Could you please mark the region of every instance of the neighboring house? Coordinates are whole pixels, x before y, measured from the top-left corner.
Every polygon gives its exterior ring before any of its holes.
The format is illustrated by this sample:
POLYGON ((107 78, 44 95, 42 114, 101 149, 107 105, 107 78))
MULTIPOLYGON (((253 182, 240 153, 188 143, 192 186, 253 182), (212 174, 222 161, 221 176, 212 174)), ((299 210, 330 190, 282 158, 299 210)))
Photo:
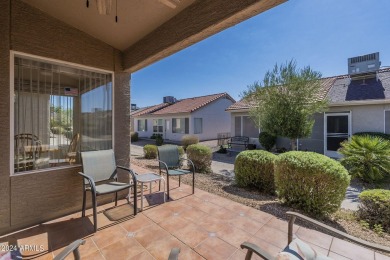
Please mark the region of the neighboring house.
MULTIPOLYGON (((379 53, 376 53, 349 59, 350 72, 346 75, 336 76, 322 79, 322 91, 319 96, 329 100, 329 109, 324 113, 314 114, 315 122, 311 136, 306 139, 299 139, 298 144, 299 150, 305 150, 318 152, 336 158, 340 156, 337 152, 341 142, 347 139, 353 134, 359 132, 375 132, 390 133, 390 68, 383 69, 379 69, 379 53), (350 68, 359 68, 354 71, 350 68)), ((250 105, 243 100, 234 104, 227 109, 232 118, 231 135, 246 136, 255 138, 259 135, 250 131, 254 126, 253 122, 248 118, 250 105)), ((288 138, 278 138, 276 146, 279 148, 283 147, 289 148, 290 144, 288 138)))
POLYGON ((162 134, 164 139, 176 141, 180 141, 184 135, 189 134, 198 136, 200 140, 207 140, 216 139, 218 133, 230 132, 231 117, 224 111, 236 101, 231 96, 226 93, 220 93, 211 95, 183 99, 177 101, 171 97, 165 97, 163 103, 149 107, 133 113, 135 131, 137 131, 140 137, 148 138, 155 134, 162 134))

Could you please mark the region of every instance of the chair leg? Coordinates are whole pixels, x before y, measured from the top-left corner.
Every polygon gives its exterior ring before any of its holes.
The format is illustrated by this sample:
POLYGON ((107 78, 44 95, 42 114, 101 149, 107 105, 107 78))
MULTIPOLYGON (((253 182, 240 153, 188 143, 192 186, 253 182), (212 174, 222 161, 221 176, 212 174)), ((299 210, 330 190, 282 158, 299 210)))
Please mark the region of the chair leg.
POLYGON ((115 206, 117 206, 118 197, 118 193, 116 191, 115 196, 115 206))
POLYGON ((192 194, 194 194, 194 190, 195 178, 194 171, 193 174, 193 181, 192 194))
POLYGON ((138 182, 134 181, 134 196, 133 194, 134 202, 134 215, 137 215, 137 183, 138 182))
POLYGON ((92 193, 92 200, 93 212, 94 226, 94 230, 96 233, 97 229, 97 210, 96 195, 92 193))
POLYGON ((181 175, 179 175, 179 188, 181 185, 181 175))
POLYGON ((82 213, 82 217, 85 217, 85 213, 86 201, 86 191, 84 187, 83 192, 83 198, 82 213))
POLYGON ((169 195, 169 176, 167 173, 167 198, 168 202, 170 198, 169 195))

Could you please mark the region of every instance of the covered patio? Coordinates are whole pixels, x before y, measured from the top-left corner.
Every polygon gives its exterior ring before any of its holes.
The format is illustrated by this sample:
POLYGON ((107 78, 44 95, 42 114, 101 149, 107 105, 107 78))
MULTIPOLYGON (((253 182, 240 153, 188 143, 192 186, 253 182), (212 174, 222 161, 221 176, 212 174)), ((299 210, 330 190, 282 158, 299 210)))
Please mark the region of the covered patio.
MULTIPOLYGON (((81 212, 74 213, 1 238, 0 243, 4 245, 24 245, 37 246, 22 252, 24 258, 45 259, 51 259, 55 256, 67 245, 77 239, 85 239, 87 244, 80 246, 81 259, 167 259, 172 248, 176 247, 181 249, 179 259, 245 259, 246 250, 241 250, 240 245, 245 241, 252 242, 270 254, 275 256, 279 252, 287 245, 287 238, 288 222, 261 211, 198 189, 192 194, 192 187, 183 184, 179 188, 177 182, 172 182, 171 201, 162 204, 161 193, 153 193, 144 198, 145 209, 135 217, 129 214, 131 209, 126 200, 122 200, 119 207, 113 208, 113 202, 98 207, 100 212, 98 216, 99 226, 98 232, 93 233, 92 215, 90 211, 85 218, 81 218, 81 212), (116 216, 121 219, 115 221, 116 216)), ((307 243, 319 253, 335 259, 368 259, 377 260, 390 258, 373 251, 320 232, 294 224, 294 235, 307 243)), ((150 171, 139 167, 134 167, 136 171, 141 174, 150 171)), ((158 191, 158 185, 155 185, 153 192, 158 191)), ((260 259, 255 256, 251 259, 260 259)))
MULTIPOLYGON (((81 151, 114 149, 117 165, 130 167, 130 81, 132 73, 225 29, 280 4, 286 0, 210 1, 174 0, 122 1, 81 1, 7 0, 0 3, 0 87, 0 146, 4 152, 0 158, 0 236, 5 234, 78 212, 82 202, 82 178, 76 173, 82 170, 79 155, 81 151)), ((119 172, 119 181, 129 182, 128 173, 119 172)), ((101 196, 99 204, 112 201, 109 196, 101 196)), ((128 194, 124 191, 119 198, 123 198, 128 194)))

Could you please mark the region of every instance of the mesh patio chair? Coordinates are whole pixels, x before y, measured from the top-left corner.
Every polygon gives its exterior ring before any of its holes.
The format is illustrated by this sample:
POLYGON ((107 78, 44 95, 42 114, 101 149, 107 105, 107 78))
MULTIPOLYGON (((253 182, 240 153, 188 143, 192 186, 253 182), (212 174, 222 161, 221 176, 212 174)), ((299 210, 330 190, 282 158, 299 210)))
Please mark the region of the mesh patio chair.
MULTIPOLYGON (((115 207, 117 204, 118 192, 129 188, 134 187, 134 215, 137 214, 137 181, 136 176, 132 170, 121 166, 117 166, 115 161, 114 150, 103 150, 99 151, 81 152, 83 171, 78 173, 83 177, 83 194, 82 217, 85 217, 86 197, 86 192, 89 191, 92 193, 92 201, 94 225, 95 233, 97 229, 97 204, 96 197, 102 195, 113 193, 115 193, 115 207), (121 169, 126 171, 132 176, 132 183, 123 183, 117 181, 117 169, 121 169), (101 184, 96 184, 96 183, 105 181, 101 184)), ((130 204, 130 194, 128 200, 130 204)))
POLYGON ((180 188, 181 178, 180 180, 181 175, 188 174, 192 173, 193 177, 192 184, 192 194, 194 194, 195 173, 195 169, 194 165, 192 161, 188 159, 180 158, 178 146, 174 145, 164 145, 158 147, 158 151, 159 171, 161 175, 162 170, 165 170, 167 177, 167 195, 169 200, 169 176, 179 176, 179 186, 180 188), (182 169, 184 161, 187 161, 191 168, 190 170, 182 169))
POLYGON ((326 256, 320 254, 314 249, 309 245, 302 241, 298 238, 293 236, 293 226, 296 218, 305 221, 318 228, 325 230, 329 233, 335 234, 338 238, 346 239, 350 241, 368 248, 381 251, 383 252, 390 253, 390 248, 382 245, 371 243, 355 237, 343 232, 310 218, 298 213, 294 212, 288 212, 286 213, 289 217, 288 230, 288 243, 285 249, 281 252, 280 252, 276 258, 253 243, 245 242, 241 244, 241 248, 248 250, 246 255, 245 260, 250 260, 254 254, 261 257, 263 259, 317 259, 322 260, 333 259, 326 256))

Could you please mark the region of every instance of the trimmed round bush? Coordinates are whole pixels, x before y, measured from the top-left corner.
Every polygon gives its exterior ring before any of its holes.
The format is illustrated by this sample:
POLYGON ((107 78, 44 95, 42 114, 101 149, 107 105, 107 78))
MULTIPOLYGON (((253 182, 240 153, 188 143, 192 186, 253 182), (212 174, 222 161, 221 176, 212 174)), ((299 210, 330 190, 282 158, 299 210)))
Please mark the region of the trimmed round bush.
POLYGON ((131 142, 136 142, 140 139, 139 138, 138 132, 131 132, 131 142))
POLYGON ((144 157, 147 159, 156 159, 157 157, 158 149, 157 151, 157 146, 155 145, 148 144, 143 147, 144 153, 144 157))
POLYGON ((277 158, 277 156, 269 152, 260 150, 252 150, 250 151, 244 151, 238 154, 235 161, 234 168, 235 175, 235 179, 238 185, 242 187, 253 187, 265 192, 273 193, 275 192, 274 177, 274 163, 277 158))
POLYGON ((313 152, 291 151, 279 155, 275 163, 275 182, 277 193, 280 199, 288 205, 302 210, 311 215, 319 216, 334 212, 339 208, 344 197, 348 186, 350 182, 350 177, 347 170, 337 161, 326 156, 313 152))
POLYGON ((207 146, 198 144, 193 144, 188 146, 186 152, 187 152, 187 156, 194 164, 196 171, 206 173, 211 172, 212 153, 211 149, 207 146))
POLYGON ((184 135, 181 140, 181 143, 185 151, 189 145, 195 144, 199 143, 199 138, 197 136, 193 135, 184 135))
POLYGON ((356 176, 367 182, 375 182, 383 179, 386 175, 390 175, 390 142, 382 138, 373 136, 363 135, 364 136, 355 135, 349 140, 342 142, 339 151, 344 157, 340 161, 348 170, 352 176, 356 176))
POLYGON ((385 231, 390 232, 390 190, 376 189, 372 190, 367 190, 362 192, 359 196, 361 203, 359 207, 358 214, 360 218, 366 220, 371 226, 380 224, 385 231))
POLYGON ((276 143, 277 137, 273 135, 268 133, 269 132, 261 132, 259 135, 259 141, 261 145, 262 145, 265 150, 269 151, 273 148, 276 143))
POLYGON ((178 146, 179 156, 182 157, 183 157, 184 153, 185 154, 184 150, 182 146, 178 146))

